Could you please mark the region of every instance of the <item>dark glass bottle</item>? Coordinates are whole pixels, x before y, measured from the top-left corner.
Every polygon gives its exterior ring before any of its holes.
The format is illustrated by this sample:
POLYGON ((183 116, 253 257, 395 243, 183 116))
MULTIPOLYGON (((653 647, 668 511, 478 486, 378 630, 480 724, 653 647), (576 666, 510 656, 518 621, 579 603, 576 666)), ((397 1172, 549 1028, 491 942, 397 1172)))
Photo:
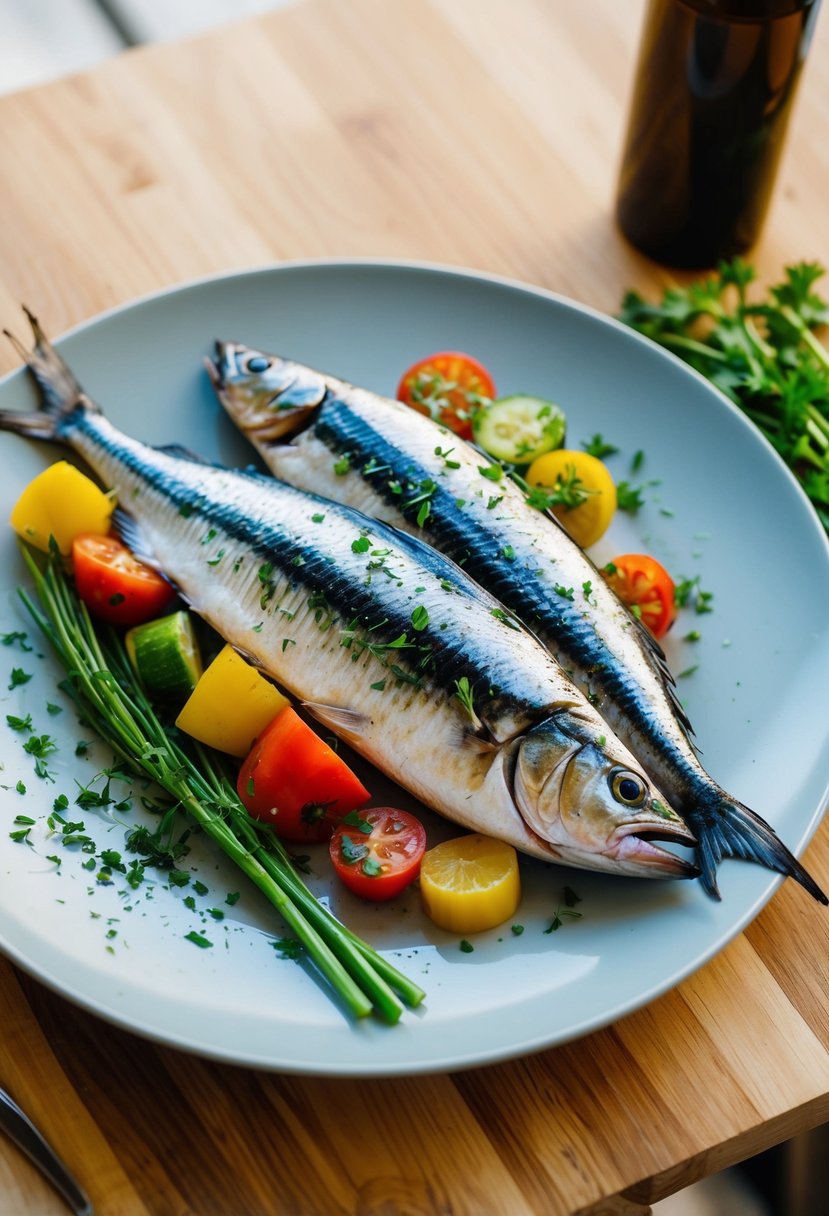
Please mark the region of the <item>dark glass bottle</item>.
POLYGON ((617 197, 617 220, 624 234, 638 248, 658 261, 680 267, 705 267, 749 249, 758 236, 767 208, 801 69, 821 0, 648 0, 617 197))

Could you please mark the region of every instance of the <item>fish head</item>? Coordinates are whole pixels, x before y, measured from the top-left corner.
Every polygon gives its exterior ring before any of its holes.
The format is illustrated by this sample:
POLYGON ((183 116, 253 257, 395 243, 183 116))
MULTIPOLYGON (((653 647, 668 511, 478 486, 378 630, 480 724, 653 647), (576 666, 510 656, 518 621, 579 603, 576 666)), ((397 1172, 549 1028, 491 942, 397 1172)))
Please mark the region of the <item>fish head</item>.
POLYGON ((652 843, 658 839, 693 847, 695 839, 687 825, 660 794, 625 747, 609 733, 598 733, 595 725, 570 709, 552 716, 527 731, 517 748, 513 784, 516 804, 529 830, 552 847, 563 862, 580 867, 650 877, 694 877, 698 869, 677 855, 652 843))
POLYGON ((270 442, 275 441, 300 429, 322 402, 326 393, 325 380, 319 373, 280 357, 237 343, 216 341, 214 360, 206 360, 206 366, 219 399, 235 424, 253 441, 270 442))

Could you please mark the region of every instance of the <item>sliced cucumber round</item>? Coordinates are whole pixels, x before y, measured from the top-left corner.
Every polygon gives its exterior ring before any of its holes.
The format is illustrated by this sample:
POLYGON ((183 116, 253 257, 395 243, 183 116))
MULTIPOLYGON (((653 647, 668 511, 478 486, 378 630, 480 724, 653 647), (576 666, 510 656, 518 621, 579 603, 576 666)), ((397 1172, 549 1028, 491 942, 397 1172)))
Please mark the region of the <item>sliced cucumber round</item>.
POLYGON ((183 700, 189 696, 202 672, 202 664, 200 651, 190 615, 183 610, 131 628, 125 636, 125 647, 134 669, 148 691, 168 700, 183 700))
POLYGON ((473 422, 474 440, 488 453, 499 460, 520 465, 528 464, 541 455, 560 446, 564 440, 566 429, 566 417, 560 407, 552 402, 530 395, 513 395, 500 398, 487 407, 478 411, 473 422))

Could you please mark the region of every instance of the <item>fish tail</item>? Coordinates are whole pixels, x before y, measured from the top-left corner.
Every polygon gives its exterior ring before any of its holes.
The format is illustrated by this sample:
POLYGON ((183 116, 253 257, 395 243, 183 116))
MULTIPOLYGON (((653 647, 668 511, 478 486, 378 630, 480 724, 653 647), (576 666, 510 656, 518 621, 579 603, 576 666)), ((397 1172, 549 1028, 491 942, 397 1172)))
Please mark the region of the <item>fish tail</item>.
POLYGON ((793 878, 821 904, 829 905, 829 899, 808 872, 781 841, 771 826, 758 815, 720 790, 716 789, 711 792, 697 815, 687 817, 698 836, 698 862, 701 870, 700 879, 705 890, 716 899, 720 898, 716 877, 717 866, 722 859, 735 858, 755 862, 773 871, 793 878))
POLYGON ((71 370, 46 337, 36 317, 24 306, 23 310, 30 324, 35 344, 28 350, 8 329, 3 331, 29 369, 38 387, 41 398, 41 409, 32 412, 0 411, 0 428, 39 439, 61 438, 67 419, 77 410, 98 412, 97 408, 86 396, 71 370))

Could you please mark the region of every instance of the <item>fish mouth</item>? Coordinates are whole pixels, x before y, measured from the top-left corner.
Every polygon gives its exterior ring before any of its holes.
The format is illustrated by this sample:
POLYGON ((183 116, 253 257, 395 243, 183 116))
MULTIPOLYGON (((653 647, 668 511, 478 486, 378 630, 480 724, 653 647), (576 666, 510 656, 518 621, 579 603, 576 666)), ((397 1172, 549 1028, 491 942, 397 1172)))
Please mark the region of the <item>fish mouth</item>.
POLYGON ((605 853, 608 859, 616 862, 620 871, 632 875, 672 878, 697 878, 701 872, 695 864, 666 849, 661 848, 654 841, 679 844, 689 848, 696 844, 695 838, 684 824, 654 828, 635 823, 618 826, 608 843, 605 853))

